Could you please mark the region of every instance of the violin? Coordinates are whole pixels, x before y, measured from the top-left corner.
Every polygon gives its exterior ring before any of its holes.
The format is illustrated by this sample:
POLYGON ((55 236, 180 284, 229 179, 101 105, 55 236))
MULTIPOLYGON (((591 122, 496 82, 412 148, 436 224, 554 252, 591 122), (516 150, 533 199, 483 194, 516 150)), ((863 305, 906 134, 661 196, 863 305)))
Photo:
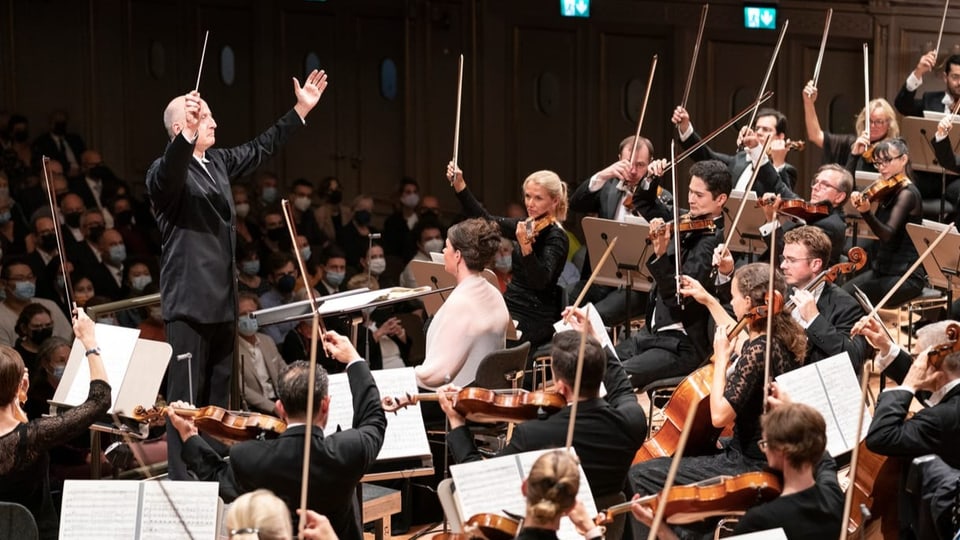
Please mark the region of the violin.
MULTIPOLYGON (((516 392, 512 390, 498 391, 467 386, 454 394, 455 410, 468 420, 481 423, 512 422, 521 422, 546 417, 555 413, 566 407, 566 400, 561 394, 554 392, 536 391, 532 392, 524 391, 516 392)), ((409 394, 398 398, 387 396, 380 401, 385 412, 395 412, 400 409, 417 404, 420 401, 435 401, 439 399, 439 393, 424 393, 422 394, 409 394)))
POLYGON ((904 173, 902 172, 890 178, 878 180, 869 185, 861 194, 861 198, 873 203, 884 199, 889 195, 910 184, 912 180, 904 173))
MULTIPOLYGON (((684 421, 690 408, 694 406, 698 409, 693 421, 692 427, 686 446, 685 455, 702 455, 716 451, 716 439, 724 429, 714 427, 711 419, 709 398, 714 371, 712 357, 710 362, 696 370, 681 381, 662 410, 664 421, 659 430, 652 436, 646 440, 637 452, 632 463, 635 464, 655 458, 672 456, 676 451, 683 428, 684 421)), ((727 336, 729 340, 733 340, 741 332, 756 323, 766 319, 767 304, 764 303, 753 308, 741 318, 727 336)), ((777 315, 784 307, 783 298, 779 291, 774 291, 773 304, 773 313, 777 315)))
MULTIPOLYGON (((805 148, 805 141, 798 141, 786 140, 784 143, 784 148, 787 152, 795 150, 795 151, 802 152, 805 148)), ((771 147, 767 152, 768 157, 772 157, 774 151, 771 147)))
POLYGON ((520 525, 520 521, 515 519, 490 513, 482 513, 473 516, 464 523, 464 531, 467 536, 473 538, 484 538, 487 540, 511 540, 515 538, 519 530, 520 525))
POLYGON ((526 229, 527 238, 532 242, 541 231, 555 222, 556 218, 551 215, 544 214, 544 215, 537 218, 529 218, 523 221, 526 229))
MULTIPOLYGON (((867 261, 867 255, 864 249, 858 246, 853 246, 847 253, 848 261, 835 264, 815 277, 811 282, 802 288, 807 291, 813 291, 821 284, 825 282, 834 283, 839 275, 853 273, 862 269, 865 265, 867 261)), ((784 305, 784 310, 789 313, 794 309, 796 305, 792 298, 784 305)))
MULTIPOLYGON (((776 212, 793 216, 807 221, 816 220, 830 214, 830 206, 824 203, 816 204, 799 199, 794 199, 790 200, 782 201, 776 212)), ((768 206, 773 205, 776 197, 761 199, 757 201, 756 207, 768 206)))
POLYGON ((131 418, 139 422, 155 424, 163 423, 163 416, 165 412, 193 418, 199 430, 204 432, 228 445, 241 441, 254 439, 262 434, 268 438, 274 438, 286 430, 286 423, 281 419, 264 414, 241 411, 230 411, 218 406, 211 405, 194 409, 189 409, 170 407, 152 407, 147 409, 142 406, 135 407, 131 418))
MULTIPOLYGON (((666 509, 664 514, 668 523, 681 525, 699 521, 711 516, 728 515, 734 512, 742 512, 756 505, 773 499, 779 496, 782 490, 781 480, 774 474, 764 471, 756 471, 733 476, 719 476, 688 485, 672 487, 666 494, 666 509)), ((614 516, 629 511, 634 501, 628 501, 608 508, 594 519, 597 526, 612 522, 614 516)), ((655 511, 663 494, 662 492, 637 499, 637 501, 655 511)))
MULTIPOLYGON (((716 228, 715 222, 712 218, 692 219, 689 213, 680 217, 679 229, 680 233, 700 231, 714 232, 716 228)), ((668 231, 674 231, 674 223, 670 221, 655 229, 650 230, 650 236, 655 237, 665 234, 668 231)))
POLYGON ((950 323, 945 330, 948 342, 932 348, 927 355, 927 360, 928 364, 936 369, 940 369, 943 360, 951 354, 960 352, 960 324, 954 323, 950 323))

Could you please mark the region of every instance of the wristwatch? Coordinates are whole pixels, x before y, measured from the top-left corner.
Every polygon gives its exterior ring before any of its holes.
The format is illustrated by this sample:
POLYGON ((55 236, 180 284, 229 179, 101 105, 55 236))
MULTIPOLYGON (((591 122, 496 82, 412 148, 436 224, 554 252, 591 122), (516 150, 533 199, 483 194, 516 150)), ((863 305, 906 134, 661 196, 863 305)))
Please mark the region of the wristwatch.
POLYGON ((101 355, 101 350, 99 347, 95 347, 85 351, 85 356, 89 356, 94 354, 99 355, 101 355))

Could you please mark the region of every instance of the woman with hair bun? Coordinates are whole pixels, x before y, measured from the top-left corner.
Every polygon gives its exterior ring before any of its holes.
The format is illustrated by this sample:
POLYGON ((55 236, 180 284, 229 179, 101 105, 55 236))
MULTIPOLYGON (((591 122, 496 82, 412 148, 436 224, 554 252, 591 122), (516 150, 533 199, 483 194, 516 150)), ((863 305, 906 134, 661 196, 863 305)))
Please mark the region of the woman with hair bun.
POLYGON ((500 247, 500 228, 496 223, 483 219, 469 219, 453 226, 448 231, 443 252, 445 271, 457 278, 457 286, 446 298, 441 308, 436 312, 427 332, 425 362, 415 368, 418 383, 422 388, 434 389, 451 381, 461 387, 473 382, 479 362, 489 353, 504 348, 506 330, 510 317, 503 295, 480 274, 485 268, 491 264, 500 247))
POLYGON ((536 460, 522 486, 522 491, 527 503, 523 526, 515 540, 556 540, 561 518, 567 515, 587 540, 602 538, 602 529, 595 526, 584 507, 577 499, 580 482, 580 473, 577 461, 570 452, 562 450, 554 450, 543 454, 536 460))
POLYGON ((553 171, 543 170, 530 174, 523 183, 524 202, 528 216, 528 220, 492 216, 476 199, 467 187, 461 170, 451 161, 447 168, 447 175, 466 214, 473 217, 482 217, 493 220, 498 224, 501 234, 517 243, 513 253, 513 278, 504 295, 510 314, 518 323, 522 341, 530 341, 533 350, 549 341, 554 332, 553 324, 561 317, 562 303, 561 291, 557 284, 565 264, 570 240, 560 224, 566 219, 568 207, 568 191, 566 183, 553 171))

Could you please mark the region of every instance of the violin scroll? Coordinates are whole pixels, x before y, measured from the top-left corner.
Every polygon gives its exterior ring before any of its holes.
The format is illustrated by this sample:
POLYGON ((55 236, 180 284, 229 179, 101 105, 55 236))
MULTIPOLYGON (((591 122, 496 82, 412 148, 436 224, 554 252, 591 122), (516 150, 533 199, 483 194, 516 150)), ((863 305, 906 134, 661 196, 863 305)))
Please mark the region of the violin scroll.
POLYGON ((952 323, 947 326, 945 331, 948 342, 932 348, 928 353, 927 358, 928 364, 934 368, 939 370, 943 360, 951 354, 960 352, 960 324, 952 323))

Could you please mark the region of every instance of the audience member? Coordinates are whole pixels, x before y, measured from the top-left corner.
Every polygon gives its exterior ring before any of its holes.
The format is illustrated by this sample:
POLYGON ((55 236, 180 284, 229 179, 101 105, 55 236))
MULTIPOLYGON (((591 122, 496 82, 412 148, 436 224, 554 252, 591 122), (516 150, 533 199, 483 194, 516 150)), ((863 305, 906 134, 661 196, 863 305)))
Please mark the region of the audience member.
POLYGON ((417 209, 420 202, 419 186, 415 179, 404 177, 399 184, 396 196, 395 211, 384 221, 383 242, 384 250, 386 255, 400 258, 405 264, 413 256, 416 250, 416 236, 412 233, 419 220, 417 209))
POLYGON ((72 335, 69 322, 54 302, 47 299, 35 297, 36 287, 36 279, 29 266, 23 258, 13 258, 5 261, 0 273, 0 280, 4 282, 5 298, 0 305, 0 344, 12 347, 16 341, 16 323, 23 309, 31 303, 37 303, 45 307, 50 313, 53 321, 54 335, 67 339, 71 339, 72 335))
MULTIPOLYGON (((275 416, 279 415, 276 404, 279 375, 285 365, 274 341, 268 335, 259 332, 257 319, 251 316, 251 313, 260 309, 259 298, 248 292, 241 292, 239 296, 238 347, 242 368, 243 392, 242 397, 246 404, 254 410, 275 416)), ((317 355, 323 354, 322 348, 317 355)))
POLYGON ((15 329, 18 336, 14 348, 20 355, 27 369, 35 371, 38 366, 37 354, 41 344, 53 335, 53 320, 50 310, 44 306, 37 303, 30 303, 24 307, 17 319, 15 329))

